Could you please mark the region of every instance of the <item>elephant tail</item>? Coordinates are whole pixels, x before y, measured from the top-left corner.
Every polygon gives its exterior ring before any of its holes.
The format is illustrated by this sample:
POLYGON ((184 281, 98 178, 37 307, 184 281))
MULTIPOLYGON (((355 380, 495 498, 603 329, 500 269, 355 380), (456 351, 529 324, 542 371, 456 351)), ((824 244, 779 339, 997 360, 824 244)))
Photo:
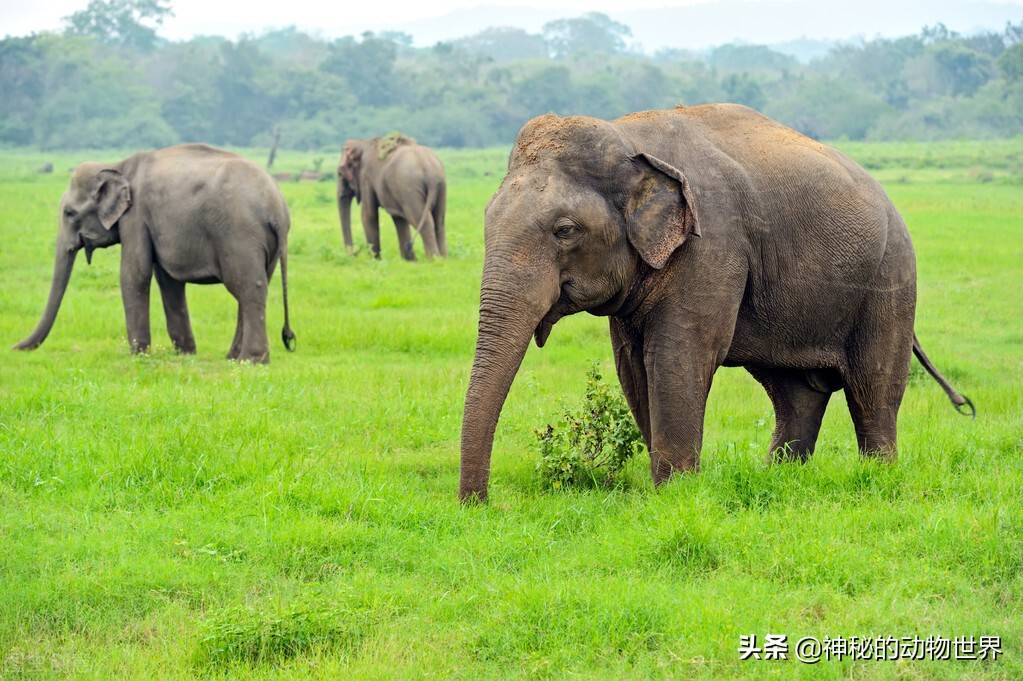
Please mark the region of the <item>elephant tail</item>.
POLYGON ((284 313, 284 322, 281 334, 282 341, 286 349, 290 352, 295 351, 296 341, 296 336, 290 326, 290 321, 288 299, 287 266, 287 231, 282 236, 276 224, 272 226, 277 233, 280 243, 280 251, 279 256, 280 262, 282 289, 282 294, 284 313))
POLYGON ((942 388, 954 406, 958 413, 976 418, 976 408, 970 399, 956 391, 947 380, 937 369, 929 359, 914 333, 913 344, 913 352, 924 368, 942 388))
POLYGON ((422 236, 422 231, 427 224, 428 220, 432 220, 434 206, 438 197, 438 184, 434 182, 428 185, 423 211, 416 225, 416 232, 422 236))

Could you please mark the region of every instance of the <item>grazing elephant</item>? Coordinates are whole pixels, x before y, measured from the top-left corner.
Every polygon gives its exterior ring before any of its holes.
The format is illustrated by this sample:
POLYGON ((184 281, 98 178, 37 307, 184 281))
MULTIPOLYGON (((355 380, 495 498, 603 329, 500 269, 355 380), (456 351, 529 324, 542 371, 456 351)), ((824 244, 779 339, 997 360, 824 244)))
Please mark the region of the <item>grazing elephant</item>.
POLYGON ((292 350, 295 337, 289 325, 287 297, 287 238, 290 222, 287 206, 275 183, 264 170, 235 154, 204 145, 190 144, 139 153, 115 164, 84 163, 76 168, 60 203, 61 214, 51 289, 45 311, 34 332, 14 348, 28 351, 41 345, 51 330, 69 280, 78 251, 84 248, 89 264, 94 250, 122 243, 120 282, 131 351, 144 353, 150 347, 149 290, 154 273, 161 292, 169 335, 178 352, 194 354, 196 347, 186 306, 185 283, 223 283, 239 303, 236 332, 227 358, 268 363, 269 353, 265 316, 268 282, 280 258, 284 308, 282 339, 287 349, 292 350))
POLYGON ((431 150, 404 136, 392 134, 384 137, 348 140, 343 147, 337 172, 337 200, 344 244, 349 253, 353 252, 351 228, 351 202, 353 198, 361 204, 361 216, 367 240, 375 257, 380 257, 380 240, 377 208, 382 208, 390 214, 396 227, 402 258, 414 261, 413 241, 416 235, 410 232, 410 224, 422 238, 426 258, 447 255, 445 227, 446 185, 443 164, 431 150))
POLYGON ((718 104, 632 114, 611 122, 585 117, 538 116, 519 132, 503 183, 487 207, 478 337, 462 424, 460 497, 464 500, 486 499, 493 437, 502 406, 532 335, 541 348, 559 318, 581 311, 610 317, 610 333, 621 386, 649 450, 653 481, 659 485, 675 472, 699 468, 705 405, 715 371, 721 366, 744 366, 767 391, 776 413, 771 455, 804 459, 812 453, 830 393, 844 388, 861 453, 890 459, 896 453, 896 419, 913 351, 958 407, 973 405, 952 388, 925 357, 913 332, 916 291, 915 258, 906 226, 878 183, 847 157, 743 106, 718 104))

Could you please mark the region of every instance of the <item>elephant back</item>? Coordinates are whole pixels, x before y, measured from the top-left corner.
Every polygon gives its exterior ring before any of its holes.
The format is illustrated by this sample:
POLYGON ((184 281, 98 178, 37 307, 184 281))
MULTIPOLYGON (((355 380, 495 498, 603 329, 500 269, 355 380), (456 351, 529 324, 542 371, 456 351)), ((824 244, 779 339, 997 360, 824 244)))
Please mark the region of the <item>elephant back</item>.
POLYGON ((377 139, 377 150, 379 160, 384 160, 396 149, 401 146, 416 145, 416 140, 397 131, 393 131, 377 139))

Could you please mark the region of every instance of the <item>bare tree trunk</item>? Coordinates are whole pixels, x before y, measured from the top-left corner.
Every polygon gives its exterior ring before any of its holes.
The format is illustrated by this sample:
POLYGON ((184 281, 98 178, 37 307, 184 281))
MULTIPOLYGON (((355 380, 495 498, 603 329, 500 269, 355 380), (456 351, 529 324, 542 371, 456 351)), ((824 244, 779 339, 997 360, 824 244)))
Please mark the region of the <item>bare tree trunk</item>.
POLYGON ((273 133, 273 140, 269 154, 266 166, 268 170, 271 169, 275 160, 280 138, 280 130, 279 126, 274 126, 273 133))

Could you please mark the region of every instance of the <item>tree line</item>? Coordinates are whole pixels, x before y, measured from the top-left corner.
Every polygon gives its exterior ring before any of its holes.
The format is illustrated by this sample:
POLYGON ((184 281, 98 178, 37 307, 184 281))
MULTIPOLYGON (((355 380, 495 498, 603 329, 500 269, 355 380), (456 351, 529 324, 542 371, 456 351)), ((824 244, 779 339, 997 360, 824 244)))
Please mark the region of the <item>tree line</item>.
POLYGON ((158 28, 173 11, 165 0, 91 0, 87 7, 66 18, 63 31, 0 39, 0 145, 31 145, 45 149, 96 147, 151 147, 186 141, 203 141, 221 145, 268 146, 277 129, 283 147, 302 149, 336 147, 343 138, 371 136, 398 129, 432 146, 473 147, 509 144, 524 121, 543 112, 580 113, 609 119, 631 111, 713 101, 731 101, 749 105, 818 139, 914 139, 1006 137, 1023 132, 1023 21, 1000 30, 963 36, 940 25, 897 39, 881 38, 837 45, 825 56, 806 63, 763 45, 729 44, 699 53, 682 46, 647 55, 629 48, 630 28, 598 13, 550 22, 537 34, 514 28, 489 28, 473 36, 416 48, 407 34, 386 31, 325 41, 291 27, 232 40, 208 35, 178 42, 161 39, 158 28))

